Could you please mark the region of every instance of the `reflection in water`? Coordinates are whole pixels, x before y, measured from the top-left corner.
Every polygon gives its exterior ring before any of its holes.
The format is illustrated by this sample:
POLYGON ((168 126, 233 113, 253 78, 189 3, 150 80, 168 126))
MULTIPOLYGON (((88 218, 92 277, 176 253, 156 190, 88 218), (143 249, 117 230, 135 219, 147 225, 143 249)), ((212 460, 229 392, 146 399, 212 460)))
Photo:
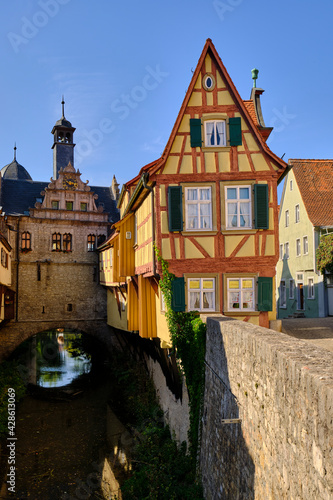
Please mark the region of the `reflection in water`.
POLYGON ((81 335, 63 332, 53 331, 36 335, 36 355, 34 361, 36 364, 36 384, 42 387, 50 388, 61 387, 70 383, 77 377, 83 374, 89 373, 91 369, 91 363, 90 356, 83 351, 81 344, 81 335))

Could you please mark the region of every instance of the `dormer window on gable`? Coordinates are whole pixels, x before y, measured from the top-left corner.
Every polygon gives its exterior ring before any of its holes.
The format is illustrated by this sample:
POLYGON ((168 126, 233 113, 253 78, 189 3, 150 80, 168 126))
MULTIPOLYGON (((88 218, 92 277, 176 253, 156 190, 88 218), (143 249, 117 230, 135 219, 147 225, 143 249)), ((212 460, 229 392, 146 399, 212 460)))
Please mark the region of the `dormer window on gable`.
POLYGON ((227 117, 227 115, 215 114, 203 116, 202 118, 190 118, 190 129, 191 147, 221 148, 231 146, 237 146, 242 145, 241 118, 239 117, 227 117))

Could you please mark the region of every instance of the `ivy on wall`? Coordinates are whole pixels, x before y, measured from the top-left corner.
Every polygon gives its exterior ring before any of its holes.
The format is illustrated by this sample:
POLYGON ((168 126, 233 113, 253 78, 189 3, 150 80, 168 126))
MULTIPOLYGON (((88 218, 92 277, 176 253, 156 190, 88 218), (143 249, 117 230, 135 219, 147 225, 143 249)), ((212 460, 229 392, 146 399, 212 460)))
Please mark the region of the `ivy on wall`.
POLYGON ((319 270, 320 270, 323 274, 325 270, 333 274, 333 232, 321 238, 320 243, 316 252, 317 266, 319 270))
POLYGON ((204 369, 206 334, 206 326, 202 321, 197 312, 175 312, 172 308, 172 283, 175 278, 173 274, 169 272, 168 264, 161 256, 160 250, 155 247, 155 251, 162 268, 162 277, 159 283, 164 298, 166 311, 166 318, 174 351, 185 376, 189 395, 190 417, 190 427, 189 431, 190 453, 195 460, 198 450, 199 428, 200 418, 203 399, 204 383, 204 369))

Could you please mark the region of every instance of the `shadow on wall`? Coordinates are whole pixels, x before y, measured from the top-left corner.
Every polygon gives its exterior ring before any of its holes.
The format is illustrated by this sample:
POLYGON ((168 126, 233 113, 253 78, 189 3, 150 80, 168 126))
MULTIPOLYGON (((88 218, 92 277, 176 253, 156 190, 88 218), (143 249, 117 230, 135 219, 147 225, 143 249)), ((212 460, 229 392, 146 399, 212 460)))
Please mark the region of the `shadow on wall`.
MULTIPOLYGON (((319 313, 318 308, 319 286, 314 280, 315 273, 308 275, 309 273, 302 271, 293 275, 290 270, 288 259, 284 258, 282 271, 280 281, 278 284, 277 297, 276 305, 278 318, 282 319, 294 316, 304 315, 305 317, 312 318, 318 317, 319 313), (309 281, 310 277, 312 280, 312 285, 310 286, 309 281)), ((325 315, 327 315, 327 293, 324 299, 325 302, 324 307, 325 315)))
POLYGON ((200 462, 205 498, 209 500, 249 500, 254 499, 254 487, 255 465, 249 453, 244 437, 240 415, 240 404, 231 389, 228 371, 228 363, 218 323, 217 328, 212 326, 207 334, 216 336, 213 342, 207 342, 207 346, 214 346, 214 352, 206 351, 205 387, 200 462))

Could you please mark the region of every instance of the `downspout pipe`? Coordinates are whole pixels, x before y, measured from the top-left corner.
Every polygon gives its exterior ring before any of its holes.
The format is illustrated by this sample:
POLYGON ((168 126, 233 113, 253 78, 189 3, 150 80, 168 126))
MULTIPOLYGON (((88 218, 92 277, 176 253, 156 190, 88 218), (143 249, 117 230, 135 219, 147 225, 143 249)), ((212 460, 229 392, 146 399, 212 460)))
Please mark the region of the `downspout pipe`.
MULTIPOLYGON (((154 209, 154 191, 152 187, 147 184, 147 183, 149 179, 149 173, 147 172, 143 174, 142 179, 143 187, 149 191, 150 191, 151 195, 151 203, 152 223, 152 232, 153 246, 155 242, 155 230, 154 209)), ((153 259, 153 273, 155 276, 156 272, 156 260, 155 251, 153 247, 152 257, 153 259)))

